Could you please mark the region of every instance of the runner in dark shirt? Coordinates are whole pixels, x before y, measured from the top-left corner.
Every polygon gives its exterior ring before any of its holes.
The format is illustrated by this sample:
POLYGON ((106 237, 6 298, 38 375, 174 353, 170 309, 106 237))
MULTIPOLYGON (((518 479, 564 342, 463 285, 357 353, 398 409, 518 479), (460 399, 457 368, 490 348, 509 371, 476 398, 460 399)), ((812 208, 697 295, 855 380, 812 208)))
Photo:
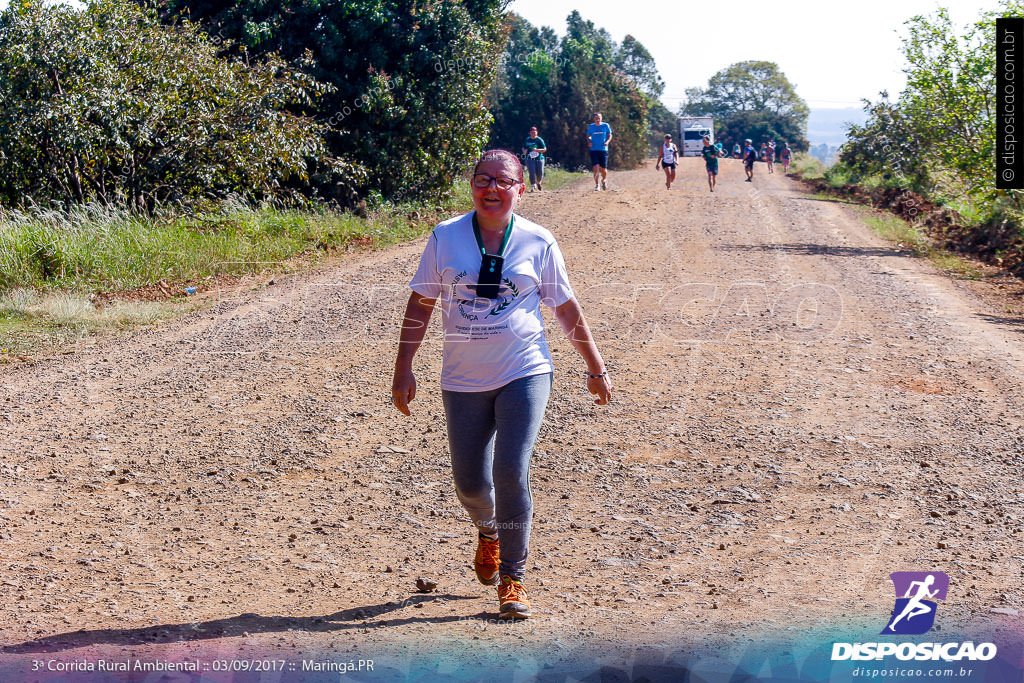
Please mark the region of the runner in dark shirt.
POLYGON ((753 146, 751 138, 744 141, 746 146, 743 159, 745 172, 748 177, 744 180, 747 182, 752 182, 754 164, 757 159, 757 152, 753 146))
POLYGON ((719 168, 718 156, 719 152, 718 148, 712 145, 708 136, 703 137, 704 145, 702 149, 701 154, 705 161, 706 169, 708 177, 709 190, 713 192, 715 187, 719 168))

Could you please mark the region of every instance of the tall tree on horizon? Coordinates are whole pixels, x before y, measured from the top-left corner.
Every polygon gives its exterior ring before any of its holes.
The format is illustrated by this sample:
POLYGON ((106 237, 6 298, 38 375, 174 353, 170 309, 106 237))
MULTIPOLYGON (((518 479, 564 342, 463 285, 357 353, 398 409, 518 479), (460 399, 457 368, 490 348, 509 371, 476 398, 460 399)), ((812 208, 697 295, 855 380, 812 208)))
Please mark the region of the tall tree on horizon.
POLYGON ((752 60, 734 63, 710 77, 707 88, 686 88, 686 101, 681 105, 680 114, 684 116, 713 116, 716 122, 716 137, 732 141, 748 137, 756 141, 768 138, 787 141, 792 148, 799 151, 807 151, 809 144, 806 137, 809 108, 777 65, 773 62, 752 60))

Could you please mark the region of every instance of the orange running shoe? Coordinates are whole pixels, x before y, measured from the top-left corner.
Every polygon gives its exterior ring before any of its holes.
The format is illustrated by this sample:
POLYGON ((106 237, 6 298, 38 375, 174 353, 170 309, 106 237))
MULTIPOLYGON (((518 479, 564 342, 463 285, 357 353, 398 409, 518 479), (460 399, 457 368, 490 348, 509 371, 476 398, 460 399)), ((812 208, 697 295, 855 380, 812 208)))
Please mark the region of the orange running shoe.
POLYGON ((497 590, 499 599, 499 619, 525 619, 531 615, 527 592, 521 582, 503 574, 497 590))
POLYGON ((498 582, 499 560, 499 542, 497 538, 491 540, 480 533, 474 563, 474 567, 477 578, 483 585, 494 585, 498 582))

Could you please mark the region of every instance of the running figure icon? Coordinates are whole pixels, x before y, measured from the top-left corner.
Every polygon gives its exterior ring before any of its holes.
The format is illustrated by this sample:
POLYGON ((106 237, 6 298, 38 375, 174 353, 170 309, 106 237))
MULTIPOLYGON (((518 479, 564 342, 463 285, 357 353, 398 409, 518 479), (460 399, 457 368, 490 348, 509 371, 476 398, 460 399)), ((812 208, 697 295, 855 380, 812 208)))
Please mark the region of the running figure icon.
POLYGON ((895 572, 890 575, 894 585, 896 598, 890 621, 881 634, 922 634, 931 629, 934 623, 937 610, 937 601, 945 601, 950 579, 944 572, 895 572))
POLYGON ((901 613, 888 625, 887 630, 895 632, 895 625, 905 617, 908 621, 914 617, 932 612, 936 608, 934 603, 929 604, 922 602, 922 598, 934 598, 939 590, 928 590, 935 582, 935 576, 930 574, 922 581, 911 582, 907 593, 904 597, 909 599, 901 613), (916 592, 912 597, 910 593, 917 586, 916 592))

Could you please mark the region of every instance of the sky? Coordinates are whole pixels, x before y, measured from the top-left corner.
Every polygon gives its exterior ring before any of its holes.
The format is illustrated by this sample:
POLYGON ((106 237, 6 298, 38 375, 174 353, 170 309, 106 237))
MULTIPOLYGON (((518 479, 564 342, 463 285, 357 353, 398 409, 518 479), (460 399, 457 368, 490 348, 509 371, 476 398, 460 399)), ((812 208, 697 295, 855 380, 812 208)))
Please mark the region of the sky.
POLYGON ((591 0, 587 4, 556 0, 513 0, 509 8, 537 26, 551 26, 560 36, 565 34, 565 19, 574 8, 597 26, 607 29, 617 43, 630 33, 652 53, 666 86, 662 101, 675 113, 687 87, 704 87, 715 72, 733 63, 748 60, 763 60, 775 62, 811 108, 859 107, 862 98, 875 100, 882 89, 896 96, 905 84, 900 36, 905 34, 904 21, 917 14, 932 14, 940 5, 948 8, 955 26, 963 26, 978 18, 982 9, 996 9, 996 0, 858 0, 836 4, 827 0, 780 1, 732 0, 728 3, 655 0, 591 0))

